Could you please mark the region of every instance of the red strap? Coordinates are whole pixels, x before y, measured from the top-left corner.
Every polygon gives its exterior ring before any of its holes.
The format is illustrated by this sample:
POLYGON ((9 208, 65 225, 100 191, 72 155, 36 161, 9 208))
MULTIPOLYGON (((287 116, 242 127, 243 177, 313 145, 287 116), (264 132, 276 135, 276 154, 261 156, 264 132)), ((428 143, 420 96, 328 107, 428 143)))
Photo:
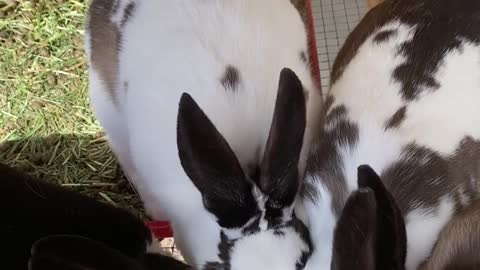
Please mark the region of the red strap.
POLYGON ((316 85, 322 94, 320 71, 319 67, 318 54, 315 34, 314 21, 312 8, 311 4, 311 0, 306 0, 307 23, 309 53, 310 55, 312 75, 313 75, 316 85))
POLYGON ((150 229, 154 235, 157 239, 161 240, 165 238, 173 237, 173 231, 168 221, 146 221, 145 223, 150 229))

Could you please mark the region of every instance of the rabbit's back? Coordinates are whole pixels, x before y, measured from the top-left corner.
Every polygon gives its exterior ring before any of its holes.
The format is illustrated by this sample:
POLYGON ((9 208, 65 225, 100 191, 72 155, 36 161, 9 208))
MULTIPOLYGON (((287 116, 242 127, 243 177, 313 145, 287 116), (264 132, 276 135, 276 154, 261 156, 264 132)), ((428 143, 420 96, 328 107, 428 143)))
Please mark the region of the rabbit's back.
POLYGON ((479 196, 480 170, 480 111, 478 104, 480 97, 480 2, 472 0, 457 1, 447 0, 400 0, 384 2, 371 10, 349 36, 339 53, 332 69, 332 84, 326 101, 327 113, 324 130, 307 169, 307 182, 315 187, 309 195, 311 199, 323 198, 324 204, 331 205, 330 210, 316 213, 321 203, 312 209, 312 217, 320 220, 328 215, 334 221, 342 209, 348 194, 357 189, 356 167, 363 163, 368 164, 380 173, 387 189, 391 192, 404 216, 407 230, 407 269, 415 269, 419 262, 427 257, 441 230, 457 210, 468 205, 479 196))

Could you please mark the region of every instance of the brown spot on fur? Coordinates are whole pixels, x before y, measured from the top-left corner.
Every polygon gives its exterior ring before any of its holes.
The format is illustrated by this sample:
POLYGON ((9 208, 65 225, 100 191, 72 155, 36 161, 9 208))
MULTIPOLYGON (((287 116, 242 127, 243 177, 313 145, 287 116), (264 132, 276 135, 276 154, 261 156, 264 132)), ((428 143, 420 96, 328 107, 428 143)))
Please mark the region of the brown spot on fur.
POLYGON ((223 85, 225 89, 236 90, 238 86, 240 79, 240 75, 238 69, 231 65, 228 65, 221 79, 221 84, 223 85))
MULTIPOLYGON (((336 215, 339 216, 342 210, 348 195, 345 176, 342 171, 343 163, 339 151, 339 147, 354 147, 358 140, 358 126, 347 119, 347 109, 342 103, 332 108, 328 114, 326 114, 325 125, 331 127, 328 129, 324 128, 318 137, 319 141, 312 146, 312 154, 308 160, 306 170, 306 175, 315 175, 328 189, 332 195, 332 205, 336 215)), ((315 200, 320 195, 315 193, 314 189, 308 182, 302 192, 303 195, 312 200, 315 200)), ((328 96, 323 110, 327 111, 334 104, 334 97, 328 96)))
POLYGON ((401 108, 397 110, 394 114, 387 122, 385 126, 385 130, 398 128, 405 118, 406 110, 406 106, 402 106, 401 108))
POLYGON ((98 73, 100 78, 105 84, 106 90, 115 102, 115 91, 117 86, 119 58, 119 44, 121 39, 118 27, 110 20, 111 15, 115 7, 113 1, 103 0, 93 0, 90 6, 87 28, 90 34, 91 52, 91 64, 98 73))
POLYGON ((480 269, 480 199, 456 215, 441 231, 437 242, 430 256, 419 268, 419 270, 469 270, 480 269))
POLYGON ((478 197, 480 190, 478 181, 480 181, 480 142, 476 141, 469 137, 465 137, 460 143, 456 151, 451 156, 443 156, 433 150, 413 144, 408 145, 402 152, 400 160, 394 163, 386 169, 382 175, 382 178, 385 184, 395 198, 400 209, 405 214, 414 209, 421 207, 437 207, 440 199, 446 195, 450 195, 454 201, 457 209, 461 208, 471 201, 478 197))

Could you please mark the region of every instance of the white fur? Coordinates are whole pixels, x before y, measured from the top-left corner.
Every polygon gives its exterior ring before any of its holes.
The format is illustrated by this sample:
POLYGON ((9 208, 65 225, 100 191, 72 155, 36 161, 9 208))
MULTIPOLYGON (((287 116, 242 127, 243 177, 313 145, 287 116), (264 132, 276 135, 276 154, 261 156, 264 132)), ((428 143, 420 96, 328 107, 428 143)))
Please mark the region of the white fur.
POLYGON ((454 212, 452 200, 448 197, 441 200, 438 210, 432 212, 432 209, 427 209, 419 208, 412 211, 408 214, 405 220, 406 224, 407 238, 407 248, 406 269, 417 269, 418 265, 426 258, 429 256, 432 249, 442 228, 444 227, 451 218, 454 212))
MULTIPOLYGON (((359 142, 352 148, 346 146, 339 149, 349 192, 357 189, 357 166, 367 164, 379 173, 399 158, 401 149, 409 143, 413 143, 430 148, 445 155, 452 154, 461 139, 468 135, 476 139, 480 139, 480 107, 477 103, 480 99, 480 47, 466 42, 461 48, 448 51, 434 77, 442 87, 432 92, 427 88, 420 97, 407 105, 406 118, 400 127, 385 131, 385 122, 405 103, 402 99, 400 89, 401 85, 392 78, 393 69, 405 61, 405 56, 398 52, 398 45, 411 39, 416 28, 394 21, 376 31, 359 49, 356 55, 345 69, 340 79, 332 85, 330 92, 335 99, 332 109, 338 104, 344 104, 348 111, 348 119, 359 126, 359 142), (378 43, 373 42, 373 36, 380 31, 394 28, 398 33, 386 42, 378 43)), ((406 223, 408 247, 407 269, 412 270, 428 256, 440 230, 451 217, 453 213, 453 202, 448 198, 443 198, 437 212, 433 209, 416 209, 407 214, 406 223)), ((334 219, 331 207, 331 194, 325 194, 327 189, 320 181, 314 181, 318 176, 313 172, 305 177, 307 182, 315 183, 317 191, 321 194, 317 201, 305 201, 306 216, 310 218, 310 228, 315 250, 307 265, 308 269, 329 269, 331 259, 324 254, 331 254, 332 243, 325 235, 332 234, 336 223, 325 219, 334 219), (323 227, 321 231, 316 231, 319 227, 323 227)), ((326 126, 327 131, 333 129, 337 122, 326 126)))
MULTIPOLYGON (((308 214, 309 222, 308 226, 310 231, 311 238, 315 247, 314 252, 306 265, 305 270, 330 269, 333 243, 333 235, 336 222, 334 214, 331 205, 331 195, 326 188, 319 186, 318 190, 321 201, 313 202, 308 200, 304 202, 305 212, 308 214)), ((312 183, 315 183, 319 179, 313 179, 317 176, 307 176, 305 181, 312 183)))
POLYGON ((254 270, 267 269, 285 270, 290 269, 294 269, 298 258, 300 257, 303 250, 307 250, 308 248, 298 234, 294 233, 292 227, 285 230, 285 236, 281 237, 275 237, 272 230, 246 238, 237 241, 231 255, 231 260, 232 270, 241 270, 250 269, 254 270), (285 254, 279 254, 277 251, 279 246, 283 248, 281 252, 285 254), (262 260, 258 260, 257 258, 262 258, 262 260))
MULTIPOLYGON (((97 116, 108 135, 110 144, 140 195, 148 213, 158 219, 168 219, 172 221, 178 244, 188 261, 195 265, 201 265, 207 261, 218 259, 217 250, 220 229, 213 216, 203 208, 200 194, 185 174, 179 160, 176 142, 176 123, 179 99, 183 92, 188 92, 204 111, 227 141, 244 167, 261 159, 271 122, 281 68, 287 67, 294 70, 308 92, 306 141, 309 137, 311 119, 320 109, 320 99, 306 65, 300 60, 299 53, 307 49, 306 33, 299 15, 289 0, 201 1, 177 0, 173 1, 145 0, 136 2, 136 8, 122 32, 123 43, 120 53, 120 73, 116 91, 117 105, 112 102, 97 71, 92 67, 89 72, 91 101, 97 116), (240 72, 240 83, 236 91, 226 91, 219 81, 227 65, 234 65, 240 72), (121 87, 125 81, 129 83, 127 92, 121 87)), ((272 247, 290 252, 292 247, 277 245, 272 247)), ((122 21, 117 12, 111 20, 117 23, 122 21)), ((126 5, 126 0, 121 0, 119 11, 126 5)), ((86 47, 90 48, 87 30, 86 47)))

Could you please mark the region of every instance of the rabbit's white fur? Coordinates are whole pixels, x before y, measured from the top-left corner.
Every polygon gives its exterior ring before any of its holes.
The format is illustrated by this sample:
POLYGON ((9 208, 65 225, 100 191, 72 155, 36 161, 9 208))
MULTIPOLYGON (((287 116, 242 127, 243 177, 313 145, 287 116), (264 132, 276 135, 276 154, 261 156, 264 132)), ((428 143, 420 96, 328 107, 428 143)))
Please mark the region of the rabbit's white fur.
MULTIPOLYGON (((406 102, 402 99, 401 84, 393 78, 393 70, 406 61, 400 46, 412 39, 417 30, 416 25, 410 25, 393 19, 388 23, 375 29, 362 44, 337 81, 332 84, 328 94, 335 98, 328 114, 338 105, 346 105, 346 119, 358 127, 358 138, 354 144, 342 143, 336 146, 339 154, 340 166, 329 170, 339 169, 345 177, 347 194, 357 189, 357 167, 362 164, 369 164, 375 171, 382 173, 401 157, 403 149, 410 143, 432 149, 446 158, 454 154, 462 139, 469 137, 475 140, 480 139, 480 46, 465 40, 460 40, 461 46, 445 52, 439 65, 433 76, 439 85, 438 89, 430 90, 422 86, 423 91, 416 99, 406 102), (386 129, 384 124, 403 105, 408 106, 402 123, 396 128, 386 129), (373 40, 376 35, 387 30, 394 30, 395 34, 380 42, 373 40)), ((454 193, 459 192, 460 204, 468 205, 469 199, 465 197, 460 183, 445 196, 438 197, 438 203, 432 207, 424 207, 420 202, 404 215, 407 233, 407 256, 406 269, 413 270, 429 255, 437 239, 439 233, 455 212, 454 193)), ((312 184, 317 196, 304 202, 306 214, 310 219, 309 227, 315 250, 305 269, 330 269, 333 235, 337 217, 332 206, 333 195, 329 190, 325 182, 314 169, 306 170, 306 182, 312 184)), ((334 119, 324 127, 327 132, 337 127, 340 123, 334 119)), ((473 183, 480 181, 473 174, 469 180, 473 183)), ((419 160, 418 166, 429 160, 419 160)))
MULTIPOLYGON (((255 0, 235 1, 213 0, 206 1, 174 0, 120 0, 118 11, 109 18, 120 29, 122 42, 119 52, 119 71, 113 98, 107 87, 104 79, 94 65, 90 65, 89 76, 91 102, 97 117, 106 132, 111 146, 142 199, 148 213, 157 219, 169 219, 173 224, 177 243, 188 261, 195 265, 218 260, 219 227, 214 217, 203 208, 201 195, 189 179, 182 168, 178 155, 176 136, 178 104, 182 93, 186 92, 191 95, 225 138, 237 156, 243 168, 248 171, 247 165, 260 162, 270 127, 281 68, 288 67, 296 73, 308 93, 306 142, 310 135, 310 118, 316 115, 321 106, 321 98, 315 87, 307 65, 299 57, 301 52, 308 52, 305 28, 297 11, 289 0, 255 0), (226 89, 219 83, 227 65, 233 65, 239 72, 239 83, 236 90, 226 89), (133 2, 135 7, 125 26, 121 28, 122 14, 128 4, 133 2)), ((86 49, 91 63, 91 29, 86 29, 86 49)), ((279 251, 278 247, 270 247, 273 253, 279 251)), ((276 258, 287 256, 277 252, 276 258)))

